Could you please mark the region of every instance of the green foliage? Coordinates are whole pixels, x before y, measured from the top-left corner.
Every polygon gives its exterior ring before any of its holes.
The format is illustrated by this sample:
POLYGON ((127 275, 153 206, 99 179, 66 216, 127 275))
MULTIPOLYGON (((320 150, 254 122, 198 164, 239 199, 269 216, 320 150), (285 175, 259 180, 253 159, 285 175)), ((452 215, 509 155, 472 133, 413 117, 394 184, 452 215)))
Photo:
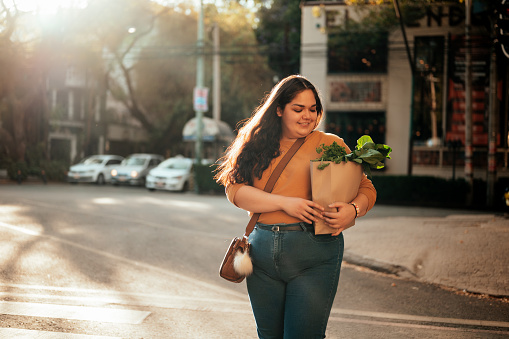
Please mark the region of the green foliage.
POLYGON ((258 42, 265 48, 270 68, 274 70, 280 78, 300 72, 300 49, 301 17, 300 0, 273 0, 270 6, 261 7, 258 12, 259 23, 256 32, 258 42))
POLYGON ((63 161, 43 161, 41 164, 40 169, 37 173, 41 176, 43 170, 47 179, 52 181, 56 181, 63 182, 67 180, 67 173, 69 166, 63 161))
MULTIPOLYGON (((473 208, 481 210, 486 208, 486 203, 487 185, 486 181, 478 179, 474 179, 473 192, 474 200, 472 206, 467 205, 466 197, 470 190, 469 184, 464 179, 452 180, 442 178, 427 176, 388 176, 384 175, 378 176, 373 176, 372 181, 377 191, 377 204, 420 206, 448 208, 473 208)), ((496 210, 507 211, 509 208, 505 204, 505 200, 503 196, 505 189, 509 189, 509 178, 502 177, 498 179, 495 184, 494 201, 494 206, 489 209, 496 210)))
POLYGON ((20 177, 21 175, 21 180, 25 180, 28 177, 29 173, 29 169, 26 163, 21 161, 16 162, 12 161, 9 161, 7 165, 7 171, 8 175, 11 180, 17 180, 19 175, 20 177))
POLYGON ((18 169, 20 172, 21 180, 23 181, 30 177, 42 178, 43 174, 48 180, 55 181, 66 181, 66 175, 69 165, 62 161, 54 161, 42 160, 36 164, 32 164, 30 165, 23 161, 16 162, 8 160, 5 164, 7 170, 8 176, 11 180, 18 180, 18 169))
MULTIPOLYGON (((354 1, 352 9, 361 12, 360 19, 356 21, 350 17, 344 25, 339 26, 329 29, 329 33, 347 32, 363 32, 372 34, 378 32, 390 32, 399 28, 399 20, 396 15, 395 8, 392 3, 387 3, 374 5, 368 2, 360 1, 354 1)), ((425 16, 426 8, 431 2, 427 0, 420 1, 410 0, 399 0, 400 8, 403 20, 406 25, 412 25, 425 16)))
MULTIPOLYGON (((387 145, 374 143, 370 136, 364 135, 357 140, 357 144, 355 148, 351 153, 347 154, 345 147, 338 145, 335 141, 329 146, 323 144, 316 149, 317 153, 322 153, 322 155, 314 161, 329 161, 337 164, 344 162, 352 161, 362 165, 365 173, 369 176, 371 176, 371 168, 377 169, 381 169, 385 166, 382 161, 386 159, 390 159, 392 148, 387 145)), ((323 163, 318 166, 318 169, 323 169, 329 165, 329 163, 323 163)))
MULTIPOLYGON (((255 24, 253 13, 247 8, 232 3, 211 17, 210 20, 220 23, 221 61, 221 118, 234 129, 239 122, 249 117, 264 95, 273 85, 272 78, 275 72, 268 67, 268 58, 264 52, 260 53, 260 49, 265 47, 259 45, 253 28, 255 24)), ((212 75, 209 80, 212 81, 212 75)))
MULTIPOLYGON (((319 161, 324 162, 322 161, 333 162, 337 164, 343 162, 349 162, 346 158, 347 153, 346 148, 339 145, 335 141, 330 145, 321 144, 316 150, 317 153, 322 153, 322 155, 314 161, 319 161)), ((318 166, 318 169, 322 170, 330 164, 328 163, 323 163, 318 166)))
POLYGON ((469 190, 468 183, 464 180, 449 180, 441 178, 426 176, 373 176, 372 181, 377 191, 377 203, 400 205, 435 206, 440 207, 465 207, 465 198, 469 190))
POLYGON ((388 39, 387 32, 383 31, 359 32, 355 31, 346 31, 334 33, 330 33, 328 41, 329 58, 328 63, 329 71, 335 73, 343 73, 376 72, 383 73, 387 71, 388 39))
POLYGON ((213 179, 214 175, 215 166, 205 165, 195 165, 194 169, 196 174, 196 181, 195 183, 198 187, 198 192, 203 193, 219 193, 224 192, 224 187, 220 185, 213 179))

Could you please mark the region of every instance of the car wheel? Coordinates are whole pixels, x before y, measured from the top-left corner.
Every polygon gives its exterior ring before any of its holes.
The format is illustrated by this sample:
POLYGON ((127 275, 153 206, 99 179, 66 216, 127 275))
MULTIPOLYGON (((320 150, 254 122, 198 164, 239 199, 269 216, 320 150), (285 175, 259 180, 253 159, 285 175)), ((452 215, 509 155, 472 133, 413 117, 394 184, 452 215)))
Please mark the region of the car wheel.
POLYGON ((104 185, 105 183, 105 179, 103 174, 102 173, 98 175, 96 182, 99 185, 104 185))
POLYGON ((148 191, 153 192, 156 190, 153 188, 148 188, 147 187, 148 191))

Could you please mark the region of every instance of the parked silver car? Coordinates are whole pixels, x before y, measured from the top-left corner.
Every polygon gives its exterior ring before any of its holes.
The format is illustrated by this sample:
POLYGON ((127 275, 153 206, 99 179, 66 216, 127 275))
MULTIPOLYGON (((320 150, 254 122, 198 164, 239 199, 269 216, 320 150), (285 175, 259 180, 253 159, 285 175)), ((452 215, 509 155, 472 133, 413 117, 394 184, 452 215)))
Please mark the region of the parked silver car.
POLYGON ((86 182, 91 183, 104 184, 110 180, 110 174, 112 167, 120 164, 124 158, 117 155, 93 155, 83 159, 77 164, 71 166, 67 174, 67 181, 71 183, 86 182))
POLYGON ((114 185, 123 184, 145 186, 146 177, 149 171, 161 163, 164 159, 161 155, 153 154, 140 153, 138 154, 132 154, 125 158, 120 165, 114 167, 111 171, 111 183, 114 185))
POLYGON ((182 156, 179 156, 167 159, 151 170, 147 176, 145 185, 148 190, 152 191, 157 189, 161 190, 180 191, 187 191, 192 187, 193 181, 193 160, 182 156))

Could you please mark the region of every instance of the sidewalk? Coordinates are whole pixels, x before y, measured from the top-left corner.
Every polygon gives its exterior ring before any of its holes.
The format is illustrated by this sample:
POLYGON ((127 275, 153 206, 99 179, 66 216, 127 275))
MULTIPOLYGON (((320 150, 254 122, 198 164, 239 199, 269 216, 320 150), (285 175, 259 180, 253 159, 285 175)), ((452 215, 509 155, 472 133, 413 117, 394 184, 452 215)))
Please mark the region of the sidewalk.
POLYGON ((358 219, 355 226, 344 232, 345 240, 345 261, 350 263, 401 276, 450 287, 471 292, 496 296, 509 296, 509 216, 470 211, 451 211, 410 207, 392 207, 398 216, 388 216, 387 206, 376 207, 364 217, 358 219), (423 216, 415 215, 417 211, 423 216))

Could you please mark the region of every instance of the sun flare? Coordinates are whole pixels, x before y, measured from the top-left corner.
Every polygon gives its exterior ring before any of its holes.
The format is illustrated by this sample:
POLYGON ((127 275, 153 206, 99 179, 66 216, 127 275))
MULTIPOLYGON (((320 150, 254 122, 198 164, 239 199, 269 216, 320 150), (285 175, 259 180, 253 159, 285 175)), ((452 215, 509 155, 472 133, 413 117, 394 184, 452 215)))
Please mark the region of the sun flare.
POLYGON ((59 9, 71 8, 73 7, 77 8, 85 6, 87 2, 86 0, 7 0, 3 2, 5 3, 6 7, 11 8, 16 7, 19 11, 26 12, 34 12, 40 15, 45 16, 52 15, 58 12, 59 9))

